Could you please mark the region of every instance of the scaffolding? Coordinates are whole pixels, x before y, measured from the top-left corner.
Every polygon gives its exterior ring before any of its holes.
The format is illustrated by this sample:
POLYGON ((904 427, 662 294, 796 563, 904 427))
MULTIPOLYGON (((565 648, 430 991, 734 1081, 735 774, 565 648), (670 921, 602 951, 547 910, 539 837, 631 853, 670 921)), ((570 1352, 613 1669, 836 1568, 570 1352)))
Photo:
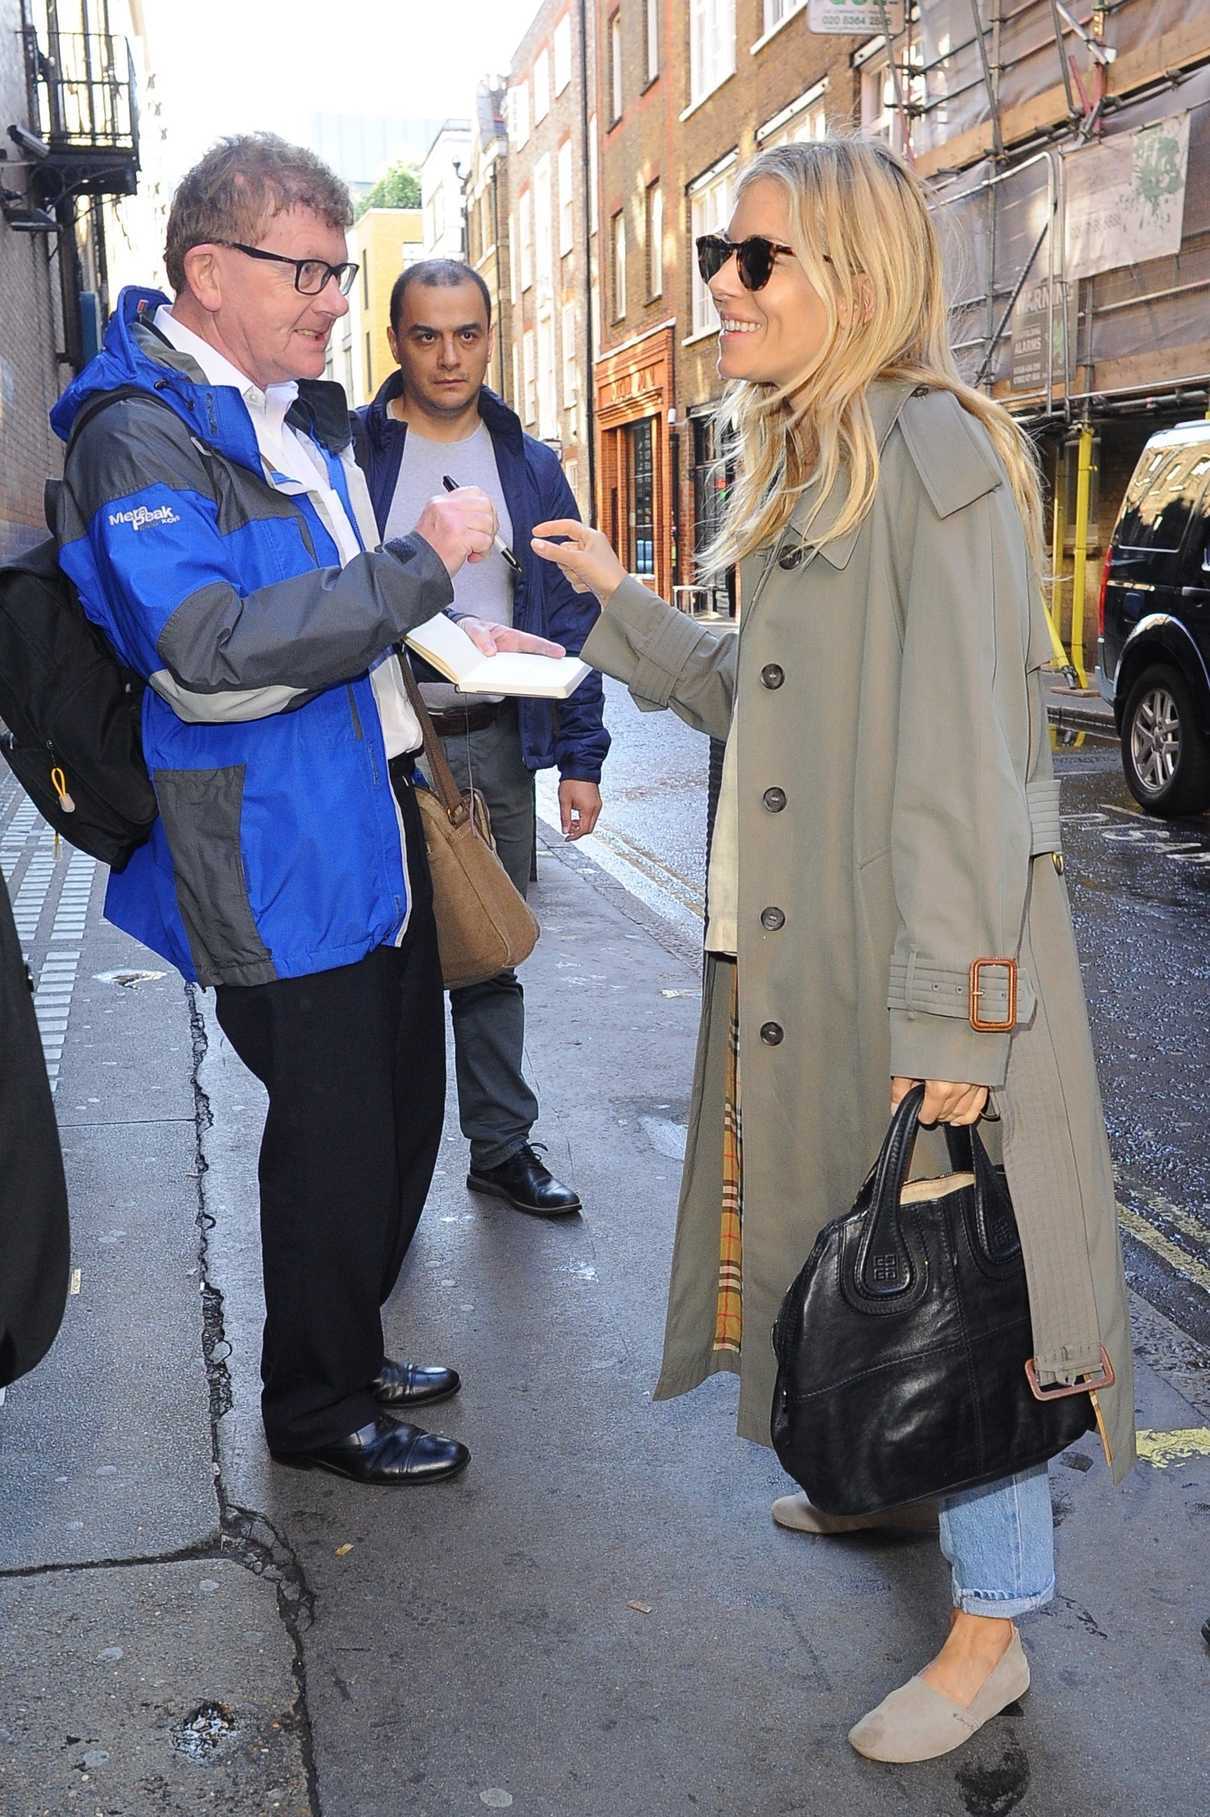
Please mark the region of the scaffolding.
POLYGON ((1084 683, 1082 613, 1097 465, 1096 427, 1119 416, 1210 407, 1210 6, 1195 0, 921 0, 906 7, 903 28, 866 47, 863 60, 880 87, 886 132, 927 179, 954 304, 951 337, 965 378, 1000 399, 1034 431, 1051 465, 1055 496, 1052 635, 1057 643, 1060 589, 1071 585, 1071 673, 1084 683), (1151 209, 1146 219, 1168 224, 1158 239, 1125 221, 1115 237, 1097 216, 1107 172, 1128 172, 1151 209), (1072 572, 1063 576, 1064 549, 1071 547, 1072 572))

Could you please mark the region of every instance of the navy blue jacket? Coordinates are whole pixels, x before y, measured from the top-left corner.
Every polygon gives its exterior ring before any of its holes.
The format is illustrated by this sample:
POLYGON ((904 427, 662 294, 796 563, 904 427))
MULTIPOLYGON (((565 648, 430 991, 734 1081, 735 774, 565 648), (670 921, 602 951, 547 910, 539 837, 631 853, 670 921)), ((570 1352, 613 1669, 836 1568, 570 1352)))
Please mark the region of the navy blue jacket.
MULTIPOLYGON (((480 393, 480 413, 492 439, 501 485, 512 523, 512 545, 524 569, 513 594, 515 628, 555 640, 578 655, 600 611, 592 594, 578 594, 560 572, 533 554, 530 545, 534 524, 559 518, 580 518, 578 508, 554 450, 524 433, 518 416, 486 386, 480 393)), ((519 715, 523 760, 532 771, 557 765, 563 779, 598 782, 611 739, 603 724, 603 684, 594 670, 567 701, 520 700, 519 715)), ((403 457, 408 427, 387 413, 387 403, 403 391, 403 374, 397 370, 386 380, 371 404, 357 411, 366 434, 357 438, 380 535, 384 533, 403 457)))

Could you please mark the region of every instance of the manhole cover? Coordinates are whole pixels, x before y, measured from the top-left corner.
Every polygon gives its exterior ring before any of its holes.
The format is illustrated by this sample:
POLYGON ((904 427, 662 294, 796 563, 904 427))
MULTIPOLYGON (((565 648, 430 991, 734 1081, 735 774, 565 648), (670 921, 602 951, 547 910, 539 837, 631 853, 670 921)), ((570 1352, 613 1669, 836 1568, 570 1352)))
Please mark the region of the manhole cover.
POLYGON ((194 1761, 206 1762, 213 1758, 219 1747, 236 1733, 236 1721, 231 1711, 218 1703, 205 1703, 175 1725, 171 1733, 174 1748, 194 1761))
POLYGON ((165 972, 156 970, 140 970, 123 969, 109 971, 93 975, 96 981, 116 984, 124 989, 134 989, 145 983, 159 980, 166 976, 165 972))

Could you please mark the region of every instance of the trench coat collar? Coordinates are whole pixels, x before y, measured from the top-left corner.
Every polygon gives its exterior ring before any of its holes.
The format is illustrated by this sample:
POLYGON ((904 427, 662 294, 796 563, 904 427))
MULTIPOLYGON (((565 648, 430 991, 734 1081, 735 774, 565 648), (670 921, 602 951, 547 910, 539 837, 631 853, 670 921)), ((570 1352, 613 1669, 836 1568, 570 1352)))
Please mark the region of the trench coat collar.
MULTIPOLYGON (((908 380, 882 379, 870 386, 868 402, 880 455, 897 423, 936 514, 944 519, 1004 483, 1004 475, 980 426, 947 389, 912 385, 908 380)), ((845 494, 842 482, 808 531, 812 502, 809 491, 800 501, 784 535, 810 552, 815 550, 837 571, 848 563, 862 525, 817 548, 819 536, 835 523, 843 507, 845 494)))
MULTIPOLYGON (((818 546, 819 537, 826 534, 839 517, 847 496, 843 474, 816 519, 811 522, 814 499, 810 490, 800 499, 785 533, 786 537, 816 552, 838 571, 846 568, 863 525, 858 523, 844 535, 818 546)), ((868 404, 877 444, 880 454, 914 388, 909 380, 878 379, 869 387, 868 404)))

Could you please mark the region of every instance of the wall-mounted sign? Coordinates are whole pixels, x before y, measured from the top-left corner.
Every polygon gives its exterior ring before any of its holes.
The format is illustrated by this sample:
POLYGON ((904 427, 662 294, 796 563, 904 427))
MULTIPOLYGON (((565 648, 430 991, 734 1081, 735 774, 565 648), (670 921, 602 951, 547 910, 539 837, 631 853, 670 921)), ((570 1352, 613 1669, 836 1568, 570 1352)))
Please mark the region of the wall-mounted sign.
POLYGON ((885 7, 875 4, 838 4, 831 0, 810 0, 809 27, 813 32, 868 37, 883 34, 888 27, 892 35, 902 32, 904 25, 904 0, 889 0, 885 7))
POLYGON ((1190 115, 1187 111, 1069 154, 1065 159, 1067 243, 1066 276, 1073 279, 1179 252, 1181 247, 1189 144, 1190 115))

